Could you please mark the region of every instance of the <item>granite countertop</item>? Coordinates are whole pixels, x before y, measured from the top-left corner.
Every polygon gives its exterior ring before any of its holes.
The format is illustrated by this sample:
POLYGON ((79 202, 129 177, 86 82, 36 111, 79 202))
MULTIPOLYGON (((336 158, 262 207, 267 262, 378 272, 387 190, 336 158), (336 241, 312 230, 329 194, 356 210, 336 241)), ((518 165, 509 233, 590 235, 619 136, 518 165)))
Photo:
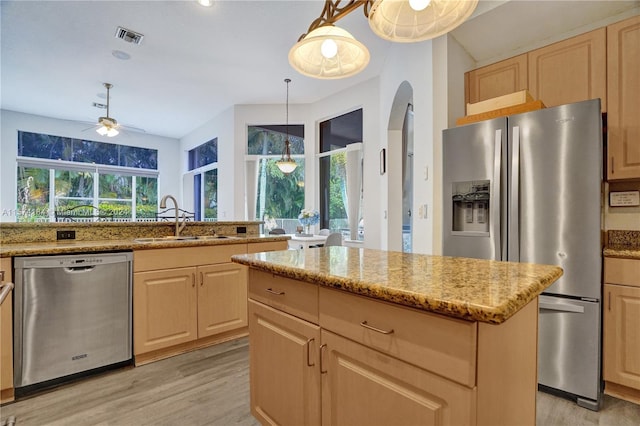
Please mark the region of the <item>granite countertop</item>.
POLYGON ((628 230, 610 230, 608 233, 608 243, 603 251, 603 255, 607 257, 612 257, 634 259, 640 259, 640 231, 628 230))
POLYGON ((0 257, 6 257, 36 255, 48 255, 74 253, 83 253, 126 250, 143 250, 164 248, 187 247, 252 243, 270 241, 286 241, 290 237, 281 235, 252 235, 250 236, 236 236, 226 239, 163 241, 145 242, 137 242, 133 239, 121 239, 88 241, 70 240, 47 242, 35 242, 3 244, 0 248, 0 257))
POLYGON ((640 247, 627 246, 623 245, 609 245, 603 249, 603 255, 607 257, 625 258, 632 259, 636 259, 640 260, 640 247))
POLYGON ((562 269, 555 266, 412 254, 340 246, 303 250, 291 250, 232 256, 233 261, 258 269, 294 279, 322 285, 381 300, 462 319, 498 324, 503 322, 536 297, 562 275, 562 269))

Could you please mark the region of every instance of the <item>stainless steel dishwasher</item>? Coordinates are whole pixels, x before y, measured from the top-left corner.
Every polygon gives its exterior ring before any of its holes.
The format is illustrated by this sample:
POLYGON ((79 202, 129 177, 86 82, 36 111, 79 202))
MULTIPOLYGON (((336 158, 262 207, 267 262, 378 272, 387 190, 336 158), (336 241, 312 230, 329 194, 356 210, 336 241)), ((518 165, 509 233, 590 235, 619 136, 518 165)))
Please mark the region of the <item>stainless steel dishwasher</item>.
POLYGON ((101 370, 109 366, 129 363, 132 359, 132 252, 111 253, 25 257, 14 258, 15 279, 14 302, 14 384, 17 395, 68 380, 88 371, 101 370))

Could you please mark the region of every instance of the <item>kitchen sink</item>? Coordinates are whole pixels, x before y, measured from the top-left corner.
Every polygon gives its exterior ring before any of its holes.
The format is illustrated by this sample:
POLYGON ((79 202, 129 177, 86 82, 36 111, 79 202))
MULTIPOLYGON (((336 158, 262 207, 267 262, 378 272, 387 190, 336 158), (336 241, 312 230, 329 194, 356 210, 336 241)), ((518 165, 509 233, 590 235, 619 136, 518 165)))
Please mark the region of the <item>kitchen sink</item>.
POLYGON ((204 235, 200 236, 180 236, 150 237, 138 238, 134 239, 134 242, 143 243, 159 242, 176 241, 183 241, 206 240, 233 239, 237 239, 238 237, 231 236, 213 235, 204 235))

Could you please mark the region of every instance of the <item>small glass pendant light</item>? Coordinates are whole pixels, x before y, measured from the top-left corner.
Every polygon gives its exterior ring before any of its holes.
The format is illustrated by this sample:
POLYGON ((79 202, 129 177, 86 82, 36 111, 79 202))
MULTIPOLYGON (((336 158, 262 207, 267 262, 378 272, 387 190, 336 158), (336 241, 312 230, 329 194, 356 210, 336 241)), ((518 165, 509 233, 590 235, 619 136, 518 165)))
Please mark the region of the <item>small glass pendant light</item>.
POLYGON ((286 131, 285 148, 283 152, 282 157, 279 161, 276 162, 277 167, 285 174, 289 174, 293 172, 297 167, 297 163, 291 158, 290 149, 289 133, 288 116, 289 89, 289 84, 291 81, 291 79, 287 78, 284 80, 287 85, 286 100, 286 131))

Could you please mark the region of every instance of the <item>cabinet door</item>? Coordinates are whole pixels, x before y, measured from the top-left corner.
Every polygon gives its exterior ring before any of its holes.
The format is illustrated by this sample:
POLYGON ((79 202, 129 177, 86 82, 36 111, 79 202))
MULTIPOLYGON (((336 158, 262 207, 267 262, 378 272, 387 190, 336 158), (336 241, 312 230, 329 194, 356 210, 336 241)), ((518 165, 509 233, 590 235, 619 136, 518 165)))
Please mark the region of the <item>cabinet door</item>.
POLYGON ((366 425, 471 425, 476 423, 475 412, 475 390, 460 385, 327 331, 322 330, 321 364, 322 370, 322 424, 335 426, 360 424, 366 425))
POLYGON ((247 266, 231 263, 198 267, 198 339, 247 326, 247 266))
POLYGON ((608 180, 640 178, 640 71, 640 15, 607 27, 608 81, 608 101, 609 107, 607 121, 608 143, 608 180))
MULTIPOLYGON (((12 329, 12 293, 11 291, 0 307, 0 402, 5 402, 13 400, 13 352, 12 329)), ((0 270, 4 271, 4 278, 3 282, 12 282, 12 269, 11 258, 2 258, 0 261, 0 270)))
POLYGON ((527 89, 527 55, 524 54, 470 71, 465 75, 465 79, 468 83, 465 93, 466 103, 475 103, 527 89))
POLYGON ((249 299, 250 357, 250 378, 251 412, 262 425, 320 425, 320 374, 318 354, 318 346, 320 339, 320 332, 318 326, 249 299))
POLYGON ((534 99, 541 100, 547 107, 551 107, 600 97, 602 112, 607 110, 606 82, 607 77, 606 60, 606 29, 602 28, 538 49, 528 52, 528 88, 534 99))
POLYGON ((640 288, 605 284, 604 341, 604 380, 640 390, 640 288))
POLYGON ((195 340, 197 336, 197 308, 196 267, 191 267, 145 272, 134 273, 134 307, 133 311, 134 329, 134 351, 135 355, 195 340))

